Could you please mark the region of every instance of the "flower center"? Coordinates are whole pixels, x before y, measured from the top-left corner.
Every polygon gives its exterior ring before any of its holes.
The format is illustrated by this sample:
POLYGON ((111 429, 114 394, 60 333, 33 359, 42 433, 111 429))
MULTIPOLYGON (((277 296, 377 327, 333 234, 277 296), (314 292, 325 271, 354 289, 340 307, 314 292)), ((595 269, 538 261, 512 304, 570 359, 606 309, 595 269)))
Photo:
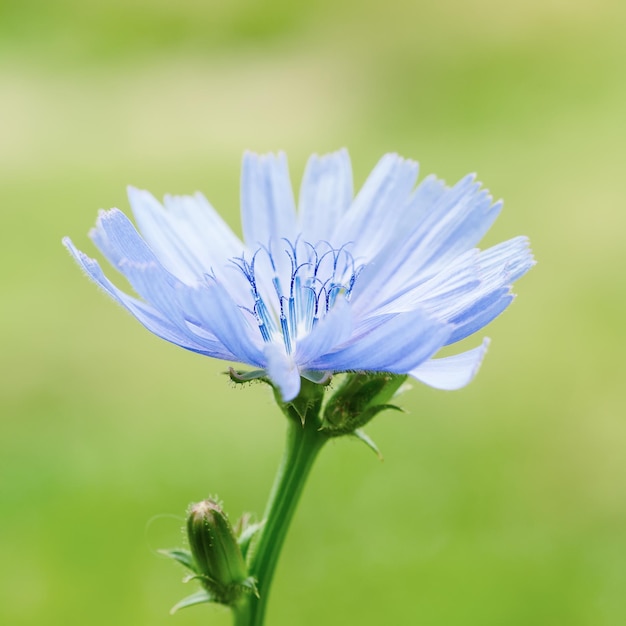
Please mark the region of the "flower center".
POLYGON ((298 340, 308 335, 315 326, 332 308, 339 296, 349 300, 357 277, 363 266, 357 266, 351 253, 347 249, 348 243, 337 249, 324 240, 314 245, 298 238, 294 242, 284 239, 259 248, 248 261, 243 254, 231 261, 249 282, 252 305, 241 307, 255 318, 263 340, 268 343, 281 339, 288 354, 292 353, 298 340))

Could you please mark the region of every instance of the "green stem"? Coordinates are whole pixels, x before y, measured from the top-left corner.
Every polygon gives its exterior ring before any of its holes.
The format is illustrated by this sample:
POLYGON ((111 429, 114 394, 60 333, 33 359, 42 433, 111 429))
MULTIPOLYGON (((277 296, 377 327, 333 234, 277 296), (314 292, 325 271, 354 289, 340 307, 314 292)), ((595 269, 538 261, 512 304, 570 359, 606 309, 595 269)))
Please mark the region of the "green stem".
POLYGON ((255 546, 250 565, 250 574, 256 578, 259 596, 248 594, 241 603, 234 607, 234 626, 262 626, 271 583, 280 552, 306 480, 318 453, 328 438, 326 434, 319 430, 320 424, 317 419, 307 419, 303 425, 299 419, 288 419, 287 441, 284 455, 278 470, 265 513, 265 523, 255 546))

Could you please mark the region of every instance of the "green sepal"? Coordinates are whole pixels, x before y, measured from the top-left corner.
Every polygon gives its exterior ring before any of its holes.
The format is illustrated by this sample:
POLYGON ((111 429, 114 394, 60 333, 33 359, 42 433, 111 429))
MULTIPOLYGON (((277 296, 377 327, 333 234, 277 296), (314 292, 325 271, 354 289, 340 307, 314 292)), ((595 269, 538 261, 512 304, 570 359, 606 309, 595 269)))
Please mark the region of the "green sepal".
POLYGON ((193 580, 199 580, 203 584, 213 585, 214 581, 209 577, 203 574, 199 573, 193 573, 187 575, 183 577, 182 582, 185 584, 193 580))
POLYGON ((259 595, 256 580, 252 575, 238 583, 234 583, 226 587, 223 586, 213 579, 203 574, 189 574, 183 578, 183 583, 187 583, 193 580, 198 580, 211 598, 210 602, 231 606, 237 602, 244 593, 252 593, 259 598, 259 595))
POLYGON ((335 426, 324 426, 324 429, 332 436, 351 435, 357 430, 368 423, 378 414, 383 411, 389 409, 403 412, 401 408, 391 404, 384 404, 371 407, 364 410, 359 414, 356 414, 346 419, 341 423, 335 426))
POLYGON ((253 371, 235 370, 234 368, 230 367, 227 373, 233 383, 240 384, 256 381, 264 382, 271 384, 269 378, 267 378, 265 370, 251 370, 253 371))
POLYGON ((236 370, 231 367, 227 373, 233 383, 242 384, 256 381, 265 383, 272 387, 277 404, 289 419, 296 419, 303 425, 307 419, 318 419, 322 404, 325 389, 333 378, 330 372, 306 372, 306 377, 301 377, 301 385, 300 392, 297 397, 287 403, 282 400, 280 389, 275 385, 264 370, 256 370, 250 371, 236 370))
POLYGON ((283 402, 280 391, 277 387, 273 386, 275 399, 277 403, 285 415, 290 419, 297 421, 302 425, 311 420, 318 421, 326 386, 331 378, 326 378, 323 384, 316 383, 301 377, 301 387, 298 396, 289 402, 283 402))
POLYGON ((190 551, 179 548, 172 549, 161 549, 157 552, 178 562, 195 573, 198 573, 197 567, 190 551))
POLYGON ((260 597, 255 577, 250 576, 246 580, 241 583, 241 587, 245 590, 253 594, 258 598, 260 597))
POLYGON ((201 589, 178 602, 170 611, 170 614, 174 614, 179 610, 187 607, 205 603, 211 603, 216 602, 215 597, 210 592, 205 589, 201 589))
POLYGON ((237 540, 243 556, 244 560, 247 558, 248 551, 252 542, 252 541, 258 532, 264 525, 265 521, 245 526, 239 536, 237 540))
POLYGON ((362 442, 368 447, 376 454, 380 461, 384 461, 383 457, 374 441, 361 429, 358 429, 354 431, 353 430, 352 435, 362 442))
POLYGON ((323 416, 322 429, 331 437, 352 434, 366 424, 380 412, 387 409, 403 410, 389 402, 399 390, 406 380, 407 376, 388 373, 373 372, 375 373, 356 373, 348 374, 339 388, 330 399, 326 405, 323 416))
POLYGON ((325 385, 329 383, 332 377, 332 372, 328 371, 304 370, 302 372, 302 376, 313 383, 321 385, 325 385))

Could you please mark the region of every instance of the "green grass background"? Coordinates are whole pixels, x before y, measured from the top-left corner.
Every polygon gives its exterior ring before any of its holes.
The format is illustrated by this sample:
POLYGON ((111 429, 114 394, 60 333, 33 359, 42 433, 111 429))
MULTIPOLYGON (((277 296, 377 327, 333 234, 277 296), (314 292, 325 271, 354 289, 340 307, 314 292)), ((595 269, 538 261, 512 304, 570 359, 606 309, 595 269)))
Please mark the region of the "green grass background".
POLYGON ((626 415, 625 406, 626 228, 626 4, 604 0, 385 2, 224 2, 192 0, 29 1, 3 0, 0 4, 0 623, 9 625, 228 625, 228 612, 203 605, 170 617, 167 609, 192 589, 180 585, 182 570, 155 554, 155 548, 180 544, 181 517, 188 503, 218 492, 233 516, 245 510, 261 513, 281 450, 284 424, 265 387, 235 389, 221 373, 226 366, 155 339, 86 280, 59 244, 64 234, 92 253, 86 234, 100 208, 127 207, 125 185, 131 183, 159 194, 203 191, 239 232, 238 183, 242 150, 287 150, 296 185, 308 155, 348 146, 359 186, 384 151, 420 159, 423 173, 435 172, 451 183, 472 170, 507 204, 485 244, 527 233, 540 264, 515 287, 520 298, 486 332, 494 341, 480 375, 468 389, 448 394, 417 385, 402 400, 408 414, 383 414, 368 429, 386 457, 381 464, 363 445, 339 440, 324 451, 314 471, 282 555, 269 609, 268 625, 373 624, 436 626, 619 626, 626 623, 626 415))

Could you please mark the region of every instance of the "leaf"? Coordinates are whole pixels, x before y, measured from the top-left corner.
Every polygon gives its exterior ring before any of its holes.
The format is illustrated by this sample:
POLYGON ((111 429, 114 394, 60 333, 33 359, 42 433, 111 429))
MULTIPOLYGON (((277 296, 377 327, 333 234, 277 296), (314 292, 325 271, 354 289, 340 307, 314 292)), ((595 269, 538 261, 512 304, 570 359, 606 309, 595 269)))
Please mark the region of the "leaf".
POLYGON ((251 544, 252 540, 259 530, 264 526, 265 520, 245 527, 238 539, 238 543, 242 552, 244 559, 246 559, 248 550, 251 544))
POLYGON ((161 549, 157 552, 174 560, 178 562, 195 573, 198 573, 193 557, 190 551, 183 549, 177 548, 172 549, 161 549))
POLYGON ((380 461, 384 461, 383 457, 375 443, 363 430, 357 428, 352 434, 358 439, 367 445, 378 457, 380 461))
POLYGON ((179 602, 170 610, 170 614, 174 614, 180 609, 199 604, 215 602, 215 598, 207 591, 203 589, 195 593, 188 596, 179 602))
POLYGON ((249 577, 240 585, 245 589, 252 593, 258 598, 260 597, 257 586, 255 577, 249 577))

